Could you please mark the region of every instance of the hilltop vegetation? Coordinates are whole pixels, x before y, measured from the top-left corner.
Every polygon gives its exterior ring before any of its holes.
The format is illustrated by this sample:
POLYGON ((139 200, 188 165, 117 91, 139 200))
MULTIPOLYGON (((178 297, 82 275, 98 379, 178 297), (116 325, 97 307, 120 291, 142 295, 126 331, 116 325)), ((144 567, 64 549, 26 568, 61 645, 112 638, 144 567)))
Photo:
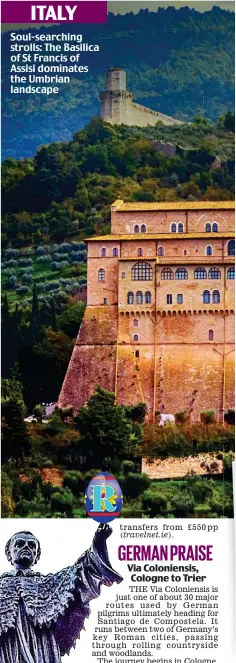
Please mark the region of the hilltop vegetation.
MULTIPOLYGON (((234 13, 215 7, 210 11, 201 13, 188 7, 176 8, 169 6, 154 12, 142 9, 139 14, 109 15, 107 25, 83 25, 83 38, 85 42, 99 44, 100 49, 95 58, 93 53, 86 54, 86 62, 89 66, 89 73, 76 78, 72 76, 70 84, 62 86, 60 94, 49 99, 39 95, 10 95, 8 79, 9 73, 9 48, 10 32, 4 32, 2 42, 3 54, 2 63, 3 89, 3 156, 23 157, 32 155, 38 145, 60 140, 68 140, 94 116, 99 114, 99 91, 104 90, 106 70, 112 66, 121 66, 127 70, 127 86, 133 93, 135 101, 187 122, 200 113, 214 121, 234 107, 234 13)), ((61 32, 61 25, 31 29, 32 33, 61 32)), ((81 33, 81 25, 73 24, 73 33, 81 33)))

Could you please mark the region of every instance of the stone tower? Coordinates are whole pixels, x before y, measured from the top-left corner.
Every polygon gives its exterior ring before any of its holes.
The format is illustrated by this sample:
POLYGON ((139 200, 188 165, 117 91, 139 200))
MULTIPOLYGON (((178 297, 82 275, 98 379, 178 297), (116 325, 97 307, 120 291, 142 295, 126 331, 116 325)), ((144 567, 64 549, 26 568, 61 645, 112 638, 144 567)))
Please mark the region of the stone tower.
POLYGON ((182 122, 164 114, 145 107, 132 101, 132 93, 126 90, 126 71, 122 68, 117 67, 109 69, 106 76, 106 90, 100 93, 101 109, 101 116, 103 120, 112 124, 145 127, 146 126, 154 126, 159 120, 165 125, 182 124, 182 122))
POLYGON ((101 109, 101 116, 104 120, 113 124, 128 124, 128 106, 130 101, 132 101, 132 93, 126 90, 126 71, 121 68, 113 68, 108 70, 106 77, 106 90, 100 93, 101 109))

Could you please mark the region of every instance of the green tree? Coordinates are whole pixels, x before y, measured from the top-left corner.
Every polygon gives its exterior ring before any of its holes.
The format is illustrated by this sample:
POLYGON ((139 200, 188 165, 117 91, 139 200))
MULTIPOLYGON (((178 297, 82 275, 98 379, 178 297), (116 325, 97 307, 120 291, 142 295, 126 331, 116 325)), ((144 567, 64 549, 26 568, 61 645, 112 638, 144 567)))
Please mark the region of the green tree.
POLYGON ((29 437, 26 424, 24 420, 25 408, 22 393, 22 388, 19 382, 10 379, 8 380, 3 380, 2 387, 2 410, 1 414, 2 418, 2 462, 4 463, 10 460, 15 460, 18 462, 22 460, 24 456, 28 454, 30 445, 29 444, 29 437))
POLYGON ((113 469, 116 460, 120 464, 122 460, 133 456, 137 452, 139 443, 141 438, 141 427, 137 429, 137 424, 135 430, 131 420, 127 418, 125 407, 115 403, 115 394, 97 386, 95 393, 88 401, 86 405, 80 411, 78 415, 75 419, 75 424, 80 433, 79 447, 81 455, 86 457, 89 465, 93 462, 94 465, 103 469, 113 469))

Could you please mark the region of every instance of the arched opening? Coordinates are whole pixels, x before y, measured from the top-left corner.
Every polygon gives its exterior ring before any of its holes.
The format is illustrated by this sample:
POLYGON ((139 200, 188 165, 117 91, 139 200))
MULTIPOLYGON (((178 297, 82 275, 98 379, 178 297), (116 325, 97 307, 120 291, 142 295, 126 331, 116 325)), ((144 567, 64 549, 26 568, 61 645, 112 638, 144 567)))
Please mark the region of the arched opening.
POLYGON ((173 223, 171 225, 171 231, 172 233, 176 233, 176 229, 177 231, 176 226, 176 225, 177 224, 173 223))
POLYGON ((214 290, 213 293, 212 298, 212 302, 216 304, 220 303, 220 292, 218 290, 214 290))
POLYGON ((211 256, 213 252, 212 249, 212 248, 210 245, 206 247, 206 249, 205 253, 207 256, 211 256))
POLYGON ((134 327, 138 327, 138 320, 136 319, 133 320, 133 325, 134 327))
POLYGON ((141 233, 146 233, 146 226, 147 225, 143 224, 141 226, 141 233))
POLYGON ((227 279, 235 279, 235 267, 233 266, 229 268, 227 272, 227 279))
POLYGON ((136 343, 139 339, 138 334, 134 334, 134 337, 133 338, 136 343))
POLYGON ((212 232, 218 232, 218 224, 217 223, 213 223, 212 228, 212 232))
POLYGON ((102 248, 101 251, 101 257, 105 257, 106 255, 106 248, 102 248))
POLYGON ((205 304, 209 304, 210 302, 210 292, 209 290, 205 290, 203 293, 203 303, 205 304))
POLYGON ((214 339, 214 331, 210 329, 209 332, 209 341, 213 341, 214 339))
POLYGON ((145 294, 145 303, 147 304, 151 304, 151 292, 147 291, 145 294))
POLYGON ((137 291, 136 296, 136 303, 138 304, 142 304, 143 302, 143 295, 141 291, 137 291))
POLYGON ((150 264, 145 262, 139 262, 134 265, 133 266, 131 270, 131 279, 134 280, 152 280, 152 276, 153 276, 152 272, 152 268, 150 264))
POLYGON ((135 234, 139 233, 139 225, 135 224, 137 225, 134 225, 134 232, 135 234))
POLYGON ((235 240, 230 240, 228 243, 228 255, 231 256, 235 256, 235 240))
POLYGON ((178 231, 179 233, 183 233, 184 231, 184 227, 182 223, 179 223, 178 226, 178 231))
POLYGON ((196 268, 194 272, 194 279, 206 279, 207 277, 207 273, 205 269, 206 268, 200 267, 198 268, 196 268))
POLYGON ((105 281, 105 270, 102 268, 101 267, 98 271, 98 281, 105 281))
POLYGON ((183 268, 178 268, 175 273, 175 279, 180 280, 187 280, 188 278, 188 273, 186 269, 182 267, 183 268))
POLYGON ((142 248, 138 248, 137 254, 139 257, 143 256, 143 249, 142 248))
POLYGON ((158 250, 158 256, 164 256, 164 248, 163 247, 159 247, 158 250))
POLYGON ((116 248, 113 248, 113 256, 116 257, 118 256, 118 248, 114 247, 116 248))
POLYGON ((220 279, 221 277, 221 272, 218 268, 214 267, 210 269, 208 275, 209 279, 220 279))
POLYGON ((134 302, 134 296, 133 292, 129 291, 131 292, 128 292, 127 299, 127 303, 129 304, 133 304, 134 302))
POLYGON ((173 280, 174 278, 174 273, 172 269, 168 268, 164 268, 161 273, 161 279, 164 280, 173 280))

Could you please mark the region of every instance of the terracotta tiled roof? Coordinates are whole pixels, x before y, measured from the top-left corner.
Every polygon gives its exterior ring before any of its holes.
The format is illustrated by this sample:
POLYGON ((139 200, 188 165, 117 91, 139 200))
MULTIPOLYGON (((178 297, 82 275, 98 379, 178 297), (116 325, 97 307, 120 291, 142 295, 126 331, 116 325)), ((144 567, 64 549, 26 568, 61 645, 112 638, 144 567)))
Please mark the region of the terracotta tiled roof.
POLYGON ((149 211, 157 211, 180 210, 198 210, 205 209, 214 210, 235 209, 235 202, 231 200, 227 201, 174 201, 169 202, 165 201, 161 202, 123 202, 123 200, 118 199, 111 205, 112 210, 115 207, 117 212, 149 211))
POLYGON ((193 232, 185 233, 150 233, 128 234, 109 234, 101 236, 97 236, 88 238, 83 241, 110 241, 114 242, 127 240, 128 241, 135 240, 141 242, 144 240, 157 240, 170 239, 174 240, 189 239, 205 239, 208 241, 211 237, 211 239, 234 238, 234 231, 224 231, 226 232, 209 233, 203 232, 197 233, 193 232))

